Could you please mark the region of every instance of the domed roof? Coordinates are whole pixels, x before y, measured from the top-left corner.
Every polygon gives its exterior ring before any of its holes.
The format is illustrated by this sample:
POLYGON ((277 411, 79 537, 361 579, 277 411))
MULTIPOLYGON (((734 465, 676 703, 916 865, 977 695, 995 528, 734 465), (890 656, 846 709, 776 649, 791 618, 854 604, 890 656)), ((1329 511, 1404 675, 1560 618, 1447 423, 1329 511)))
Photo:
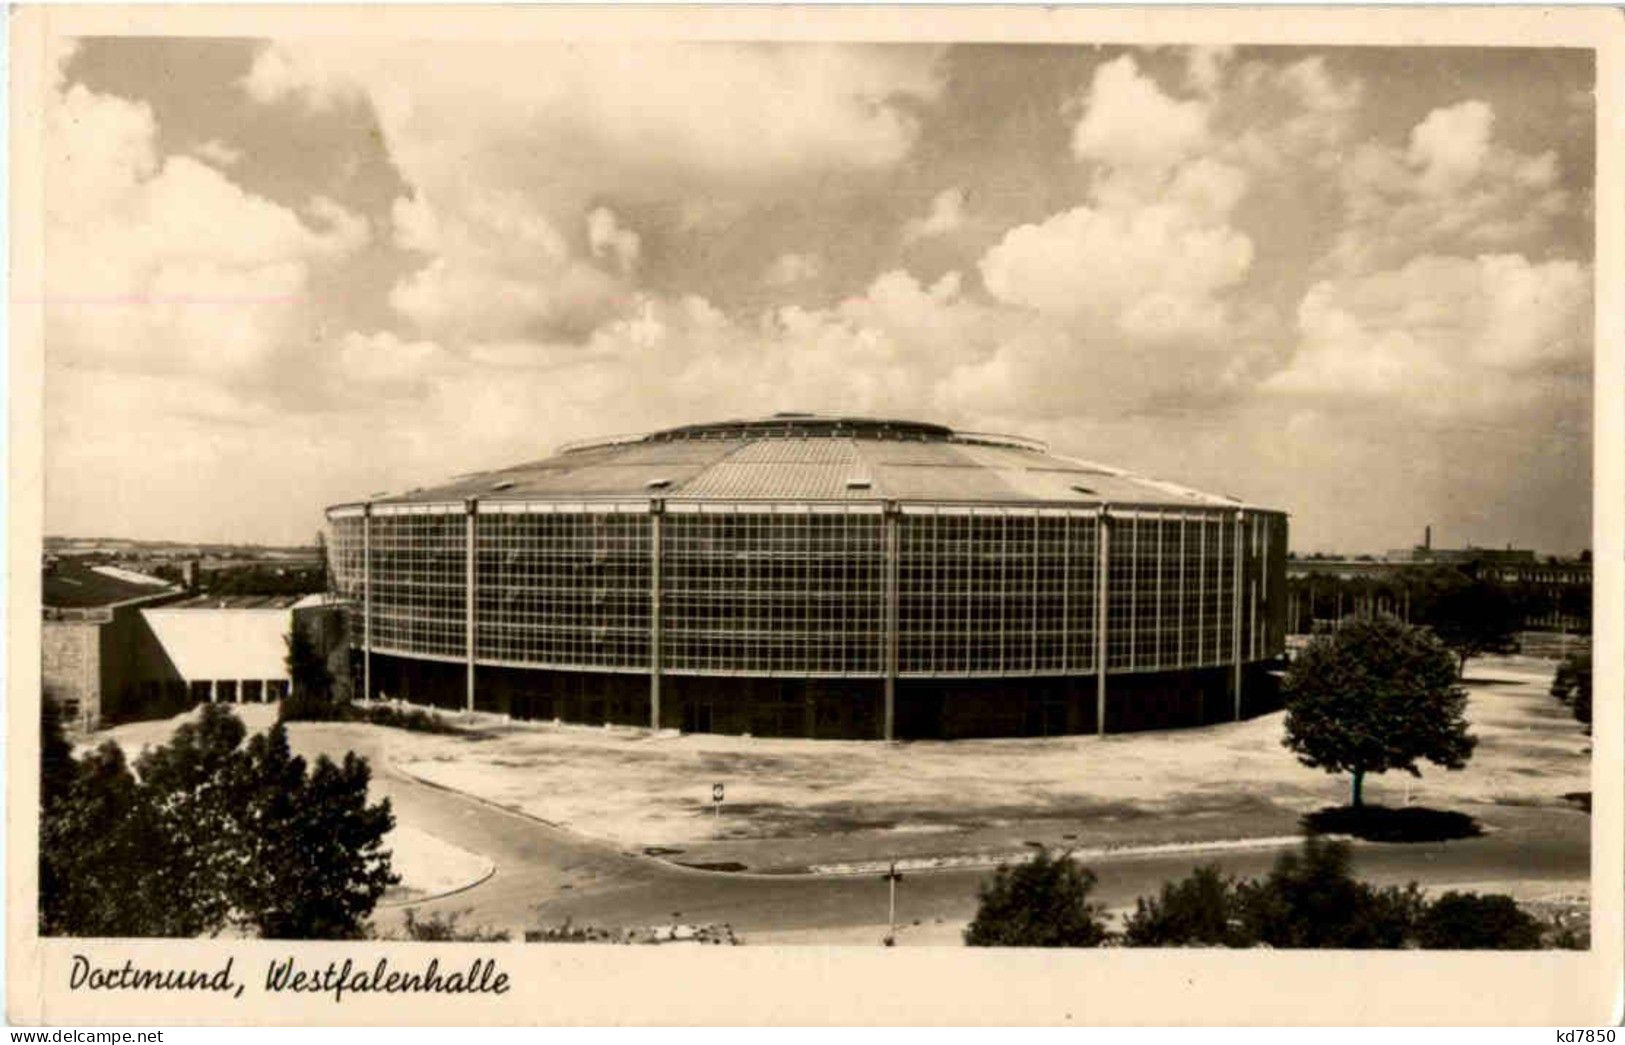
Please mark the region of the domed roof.
POLYGON ((962 432, 941 425, 903 420, 782 413, 766 417, 688 425, 644 434, 572 443, 540 461, 455 477, 444 484, 371 499, 375 504, 513 500, 636 499, 708 500, 911 501, 959 503, 1139 504, 1197 507, 1241 507, 1239 500, 1052 453, 1043 443, 1018 437, 962 432))

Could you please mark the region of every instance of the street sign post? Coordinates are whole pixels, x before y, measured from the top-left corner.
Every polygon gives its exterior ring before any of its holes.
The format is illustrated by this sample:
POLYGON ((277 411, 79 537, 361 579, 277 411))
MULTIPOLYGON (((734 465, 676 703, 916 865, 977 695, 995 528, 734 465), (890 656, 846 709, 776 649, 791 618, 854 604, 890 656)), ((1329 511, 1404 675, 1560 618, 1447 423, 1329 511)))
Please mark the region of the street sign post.
POLYGON ((885 946, 891 946, 895 944, 896 906, 896 886, 903 876, 897 869, 896 861, 892 860, 888 873, 882 876, 889 884, 889 898, 888 933, 884 941, 885 946))

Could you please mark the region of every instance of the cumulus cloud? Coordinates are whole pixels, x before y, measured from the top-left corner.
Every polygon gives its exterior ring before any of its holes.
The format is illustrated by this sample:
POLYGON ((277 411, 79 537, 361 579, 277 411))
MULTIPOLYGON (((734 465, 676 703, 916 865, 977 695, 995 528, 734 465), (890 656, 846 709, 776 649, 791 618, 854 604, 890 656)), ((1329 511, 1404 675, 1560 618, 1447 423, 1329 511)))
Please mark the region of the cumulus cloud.
POLYGON ((904 241, 912 241, 952 233, 961 228, 965 222, 966 193, 962 188, 954 187, 942 191, 933 198, 929 211, 925 216, 910 220, 904 227, 904 241))
MULTIPOLYGON (((465 186, 443 205, 426 194, 395 200, 392 212, 396 241, 401 247, 428 255, 428 262, 393 286, 389 303, 427 336, 459 343, 530 338, 541 340, 581 337, 625 309, 629 292, 618 272, 610 272, 578 256, 565 236, 520 193, 465 186)), ((596 243, 587 250, 606 258, 613 269, 634 263, 639 246, 636 235, 620 228, 607 208, 583 235, 596 243)))
POLYGON ((1210 96, 1216 93, 1227 72, 1235 53, 1235 47, 1228 45, 1201 45, 1188 48, 1186 55, 1186 78, 1191 88, 1201 94, 1210 96))
POLYGON ((1084 114, 1073 129, 1072 150, 1077 157, 1114 167, 1153 171, 1163 170, 1197 153, 1206 145, 1208 132, 1208 105, 1198 100, 1179 101, 1164 93, 1153 79, 1141 73, 1133 56, 1127 54, 1097 67, 1084 103, 1084 114))
POLYGON ((985 285, 997 299, 1060 315, 1097 317, 1129 336, 1209 336, 1223 329, 1223 310, 1214 294, 1243 278, 1252 258, 1249 238, 1226 226, 1200 222, 1190 211, 1164 203, 1124 213, 1082 206, 1055 216, 1042 223, 1014 228, 983 257, 980 268, 985 285))
MULTIPOLYGON (((1255 250, 1251 237, 1236 224, 1236 210, 1253 185, 1248 169, 1231 158, 1229 143, 1209 133, 1216 109, 1208 100, 1176 100, 1126 55, 1097 67, 1071 136, 1074 155, 1089 175, 1080 203, 1046 218, 1009 229, 979 259, 981 282, 997 306, 997 333, 984 348, 960 354, 936 392, 937 401, 958 414, 991 408, 1005 415, 1056 419, 1085 414, 1110 416, 1232 396, 1246 390, 1259 356, 1267 309, 1238 306, 1234 295, 1251 273, 1255 250)), ((1216 53, 1197 62, 1191 74, 1212 89, 1227 73, 1228 54, 1216 53)))
POLYGON ((425 390, 427 382, 454 362, 447 352, 434 343, 423 341, 407 342, 387 330, 368 334, 350 332, 344 336, 337 348, 337 364, 341 378, 347 385, 360 386, 370 395, 419 395, 425 390))
POLYGON ((1472 100, 1433 110, 1411 130, 1405 147, 1371 141, 1356 152, 1341 174, 1346 220, 1328 255, 1329 263, 1345 271, 1381 269, 1420 253, 1451 253, 1514 246, 1543 234, 1570 206, 1570 198, 1560 183, 1556 152, 1523 153, 1495 140, 1493 107, 1481 101, 1472 100))
POLYGON ((1126 55, 1098 67, 1073 134, 1073 152, 1095 170, 1085 202, 1041 221, 1012 228, 980 260, 983 285, 996 300, 1069 321, 1079 333, 1101 342, 1111 339, 1130 348, 1172 343, 1228 348, 1231 318, 1225 292, 1246 277, 1254 255, 1251 239, 1231 224, 1232 213, 1249 188, 1245 171, 1216 158, 1208 133, 1208 104, 1173 100, 1139 69, 1132 56, 1126 55))
POLYGON ((54 358, 133 371, 191 370, 240 380, 276 354, 306 298, 311 268, 349 256, 369 239, 366 222, 329 199, 312 200, 306 217, 243 190, 215 169, 186 156, 159 157, 156 122, 149 107, 73 84, 49 99, 47 121, 46 317, 48 346, 54 358))
POLYGON ((192 150, 192 155, 219 168, 230 168, 239 163, 243 156, 243 151, 219 139, 210 139, 195 146, 192 150))
POLYGON ((628 274, 636 267, 641 251, 641 241, 637 233, 621 226, 615 214, 606 207, 601 206, 588 213, 587 221, 589 250, 594 258, 608 262, 623 275, 628 274))
POLYGON ((265 48, 259 53, 241 84, 252 99, 267 104, 295 99, 317 111, 329 110, 342 100, 353 100, 359 97, 359 84, 347 74, 342 65, 331 61, 331 52, 325 48, 276 44, 265 48))
POLYGON ((251 96, 266 102, 296 99, 327 107, 348 93, 367 99, 376 113, 390 158, 413 192, 394 209, 398 243, 429 256, 393 290, 392 303, 427 336, 457 342, 583 339, 598 325, 625 316, 643 241, 600 201, 713 200, 718 207, 749 194, 793 192, 796 185, 841 172, 883 168, 903 159, 918 128, 909 105, 936 97, 941 85, 932 48, 647 43, 519 46, 297 41, 275 43, 262 50, 244 84, 251 96))
MULTIPOLYGON (((544 453, 562 439, 782 408, 926 417, 965 427, 1024 431, 1083 453, 1242 493, 1366 534, 1409 497, 1437 511, 1449 478, 1420 474, 1418 442, 1464 419, 1489 437, 1453 436, 1463 458, 1528 446, 1541 421, 1586 416, 1591 280, 1582 245, 1541 237, 1568 216, 1557 152, 1506 141, 1491 104, 1447 77, 1414 88, 1434 109, 1401 126, 1364 103, 1383 62, 1367 52, 1199 48, 1109 55, 1061 90, 977 101, 1053 121, 1046 147, 1005 157, 963 134, 942 74, 1012 57, 941 63, 931 48, 633 44, 567 46, 384 41, 280 42, 261 50, 235 104, 265 121, 377 124, 397 200, 368 220, 327 198, 281 205, 242 189, 247 172, 232 143, 208 140, 165 156, 158 143, 201 139, 159 123, 151 107, 64 82, 55 93, 50 139, 50 412, 57 474, 74 474, 78 518, 125 511, 132 529, 164 530, 174 515, 145 508, 148 493, 243 503, 242 519, 210 518, 255 534, 279 511, 305 538, 314 508, 277 506, 295 488, 313 505, 544 453), (124 426, 174 445, 192 479, 135 484, 124 426), (1359 516, 1334 484, 1341 469, 1374 486, 1359 516), (1253 487, 1236 489, 1235 460, 1264 461, 1253 487), (231 466, 270 448, 276 461, 257 471, 231 466), (667 263, 706 252, 692 273, 667 263), (1144 442, 1148 416, 1169 438, 1144 442)), ((1497 478, 1503 488, 1555 471, 1532 452, 1497 478)), ((1558 149, 1583 126, 1545 134, 1558 149)))
POLYGON ((1222 151, 1229 160, 1271 177, 1323 177, 1322 172, 1340 169, 1356 129, 1356 120, 1366 89, 1362 78, 1333 71, 1323 55, 1313 55, 1285 64, 1262 61, 1246 62, 1230 80, 1214 120, 1225 143, 1222 151))
POLYGON ((1493 108, 1481 101, 1472 100, 1447 108, 1436 109, 1411 130, 1407 160, 1417 172, 1417 188, 1423 192, 1440 193, 1455 191, 1480 174, 1488 154, 1494 117, 1493 108))
POLYGON ((917 48, 717 44, 485 45, 293 41, 273 43, 261 52, 244 84, 261 101, 298 97, 321 105, 345 85, 368 97, 378 112, 392 156, 415 185, 439 184, 471 169, 490 176, 497 162, 511 166, 509 183, 544 185, 556 190, 592 184, 613 192, 649 192, 648 171, 711 185, 893 164, 907 153, 918 126, 901 99, 933 99, 941 89, 934 50, 917 48))
POLYGON ((763 275, 763 281, 770 286, 781 287, 788 287, 815 279, 821 275, 823 270, 823 262, 817 254, 798 252, 788 252, 778 256, 769 264, 763 275))
POLYGON ((1296 316, 1302 345, 1290 366, 1270 380, 1268 387, 1277 392, 1341 398, 1376 398, 1425 412, 1472 412, 1529 405, 1561 388, 1583 389, 1589 372, 1591 285, 1590 267, 1573 261, 1532 262, 1520 255, 1483 255, 1475 258, 1423 256, 1397 269, 1317 283, 1304 296, 1296 316))

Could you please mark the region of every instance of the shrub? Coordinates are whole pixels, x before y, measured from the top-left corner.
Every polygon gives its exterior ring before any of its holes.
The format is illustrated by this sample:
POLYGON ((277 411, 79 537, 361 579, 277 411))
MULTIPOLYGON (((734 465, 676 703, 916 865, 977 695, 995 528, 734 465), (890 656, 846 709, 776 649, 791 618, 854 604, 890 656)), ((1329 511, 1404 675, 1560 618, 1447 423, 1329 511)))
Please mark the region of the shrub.
POLYGON ((1567 655, 1558 665, 1550 691, 1555 698, 1569 706, 1575 718, 1589 729, 1592 718, 1592 657, 1588 650, 1567 655))
POLYGON ((1277 948, 1383 949, 1404 947, 1424 901, 1418 886, 1376 888, 1353 877, 1349 870, 1351 853, 1347 843, 1324 840, 1310 834, 1299 851, 1283 853, 1266 879, 1238 886, 1239 915, 1246 938, 1277 948))
POLYGON ((1520 908, 1510 896, 1448 892, 1430 903, 1416 886, 1377 888, 1350 875, 1348 845, 1309 836, 1300 851, 1282 854, 1266 879, 1239 881, 1222 876, 1215 867, 1201 867, 1184 880, 1164 884, 1158 898, 1141 898, 1125 927, 1124 944, 1137 947, 1180 946, 1371 949, 1533 949, 1541 947, 1585 948, 1589 941, 1584 912, 1562 911, 1543 922, 1520 908))
POLYGON ((509 932, 480 926, 465 928, 458 924, 464 912, 434 912, 425 919, 418 919, 415 909, 409 907, 405 912, 403 931, 405 939, 417 942, 507 942, 512 938, 509 932))
POLYGON ((278 710, 278 720, 283 722, 298 721, 322 721, 343 720, 347 717, 344 705, 338 703, 326 696, 313 694, 299 689, 293 689, 280 703, 278 710))
POLYGON ((1482 949, 1523 950, 1538 949, 1542 943, 1542 927, 1540 922, 1519 908, 1510 896, 1452 892, 1444 894, 1429 905, 1419 918, 1416 933, 1417 946, 1427 949, 1478 950, 1482 949))
POLYGON ((1135 910, 1125 925, 1124 942, 1133 947, 1196 946, 1242 947, 1252 945, 1238 916, 1237 882, 1210 865, 1197 868, 1187 879, 1163 884, 1159 897, 1137 899, 1135 910))
POLYGON ((435 734, 456 734, 464 731, 437 713, 419 708, 399 709, 390 704, 370 703, 356 703, 340 700, 324 700, 292 694, 282 702, 278 721, 323 721, 354 722, 435 734))
POLYGON ((349 720, 411 731, 441 734, 451 734, 463 731, 437 713, 418 708, 399 709, 387 704, 345 704, 345 718, 349 720))
POLYGON ((980 884, 978 911, 963 936, 969 946, 1088 947, 1101 945, 1107 938, 1102 908, 1087 901, 1097 879, 1093 872, 1077 865, 1066 852, 1055 858, 1046 850, 1041 848, 1031 860, 1014 866, 1000 865, 992 878, 980 884))

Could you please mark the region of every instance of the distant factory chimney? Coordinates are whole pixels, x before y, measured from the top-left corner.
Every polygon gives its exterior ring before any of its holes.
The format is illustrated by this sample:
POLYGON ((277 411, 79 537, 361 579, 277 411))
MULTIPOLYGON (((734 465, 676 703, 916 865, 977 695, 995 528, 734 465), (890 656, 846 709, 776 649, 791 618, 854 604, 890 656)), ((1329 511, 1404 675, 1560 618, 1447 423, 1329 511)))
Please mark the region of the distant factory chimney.
POLYGON ((1425 527, 1424 543, 1423 548, 1427 551, 1431 551, 1431 526, 1430 524, 1425 527))

